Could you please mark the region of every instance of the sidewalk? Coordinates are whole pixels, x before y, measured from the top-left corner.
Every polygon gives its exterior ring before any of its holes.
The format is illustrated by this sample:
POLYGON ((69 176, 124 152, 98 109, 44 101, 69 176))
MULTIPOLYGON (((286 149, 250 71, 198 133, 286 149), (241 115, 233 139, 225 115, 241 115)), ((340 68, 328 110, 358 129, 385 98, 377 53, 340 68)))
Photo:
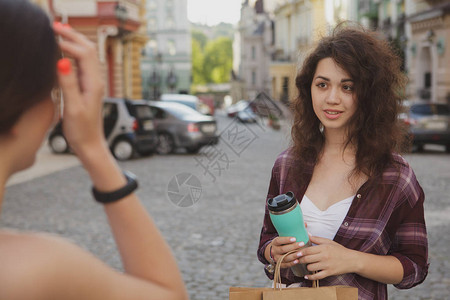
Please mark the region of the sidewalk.
POLYGON ((79 165, 80 163, 76 156, 72 154, 59 154, 57 155, 52 153, 46 141, 45 141, 39 150, 37 154, 35 163, 32 167, 20 172, 13 175, 8 182, 6 186, 11 186, 20 183, 34 179, 34 178, 43 176, 65 169, 75 166, 79 165))

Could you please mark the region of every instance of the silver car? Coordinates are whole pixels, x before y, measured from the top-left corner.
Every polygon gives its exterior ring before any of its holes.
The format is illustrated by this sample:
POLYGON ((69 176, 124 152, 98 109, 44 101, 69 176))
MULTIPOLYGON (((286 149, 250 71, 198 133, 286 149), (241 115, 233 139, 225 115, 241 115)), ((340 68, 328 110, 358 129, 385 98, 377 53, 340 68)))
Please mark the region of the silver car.
POLYGON ((450 106, 444 103, 416 102, 411 103, 407 102, 405 104, 406 112, 399 117, 408 125, 410 135, 411 135, 413 143, 413 150, 422 151, 425 144, 437 144, 446 146, 446 151, 450 153, 450 106))
POLYGON ((188 153, 197 153, 204 146, 217 144, 219 140, 216 121, 214 117, 204 115, 193 109, 185 105, 177 103, 162 101, 149 101, 149 104, 152 109, 159 142, 156 151, 160 154, 167 154, 172 153, 179 148, 185 148, 188 153))

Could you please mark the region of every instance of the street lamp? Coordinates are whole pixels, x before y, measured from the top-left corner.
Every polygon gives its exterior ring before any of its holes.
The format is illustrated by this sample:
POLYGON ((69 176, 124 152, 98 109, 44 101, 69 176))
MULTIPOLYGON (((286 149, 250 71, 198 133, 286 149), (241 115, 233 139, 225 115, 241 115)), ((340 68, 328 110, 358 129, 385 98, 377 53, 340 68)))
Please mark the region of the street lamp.
POLYGON ((169 88, 170 92, 173 92, 174 88, 175 89, 177 82, 177 76, 174 74, 173 69, 171 69, 168 75, 167 80, 167 84, 169 88))
POLYGON ((159 88, 161 80, 161 78, 159 74, 154 70, 153 70, 152 74, 149 78, 149 85, 151 88, 151 93, 149 90, 149 98, 151 97, 154 98, 149 100, 155 100, 159 98, 159 88))

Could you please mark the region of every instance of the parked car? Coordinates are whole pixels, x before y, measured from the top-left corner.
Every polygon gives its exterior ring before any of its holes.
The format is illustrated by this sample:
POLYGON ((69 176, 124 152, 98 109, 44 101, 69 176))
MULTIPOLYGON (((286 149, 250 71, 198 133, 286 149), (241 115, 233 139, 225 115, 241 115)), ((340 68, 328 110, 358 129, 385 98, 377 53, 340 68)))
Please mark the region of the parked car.
POLYGON ((187 106, 201 113, 206 115, 210 115, 212 114, 211 110, 208 105, 200 101, 198 97, 193 95, 183 94, 162 94, 160 100, 164 102, 173 102, 182 104, 187 106))
POLYGON ((245 100, 241 100, 236 103, 229 106, 226 110, 227 116, 232 118, 236 116, 238 112, 243 110, 249 107, 250 103, 249 101, 245 100))
MULTIPOLYGON (((158 144, 158 140, 153 120, 152 112, 146 101, 138 100, 115 99, 110 98, 103 101, 103 112, 104 130, 105 136, 113 154, 119 160, 126 160, 132 158, 136 152, 141 155, 149 155, 154 152, 158 144)), ((63 134, 61 121, 59 122, 49 134, 49 146, 54 153, 66 153, 70 151, 69 146, 63 134)))
POLYGON ((421 152, 425 144, 431 144, 446 145, 446 151, 450 153, 450 106, 444 103, 412 102, 414 103, 406 102, 405 103, 406 112, 399 117, 409 126, 409 133, 412 137, 413 143, 413 150, 416 149, 421 152))
POLYGON ((236 117, 240 122, 245 123, 256 123, 258 119, 258 117, 254 112, 250 106, 249 106, 244 109, 238 112, 236 116, 236 117))
POLYGON ((249 101, 245 100, 242 100, 231 106, 227 108, 227 114, 229 117, 233 117, 237 118, 240 122, 245 123, 256 123, 258 119, 258 117, 255 113, 249 101))
POLYGON ((156 151, 161 154, 167 154, 172 153, 178 148, 185 148, 190 153, 197 153, 204 145, 213 145, 218 143, 219 137, 217 134, 217 124, 215 118, 211 116, 206 116, 193 109, 182 104, 162 101, 149 101, 149 104, 152 109, 159 141, 156 151))

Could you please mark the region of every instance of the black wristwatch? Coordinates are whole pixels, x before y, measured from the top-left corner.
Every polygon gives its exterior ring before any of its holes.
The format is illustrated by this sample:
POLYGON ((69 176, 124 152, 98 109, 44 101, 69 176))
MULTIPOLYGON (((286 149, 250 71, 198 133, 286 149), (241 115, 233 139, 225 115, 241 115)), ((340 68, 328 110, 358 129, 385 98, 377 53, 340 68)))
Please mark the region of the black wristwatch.
POLYGON ((138 183, 134 174, 128 171, 124 171, 123 173, 126 178, 127 182, 125 186, 115 191, 109 192, 103 192, 99 191, 94 187, 92 187, 92 192, 94 197, 96 201, 104 204, 111 203, 119 200, 129 195, 137 189, 138 183))

